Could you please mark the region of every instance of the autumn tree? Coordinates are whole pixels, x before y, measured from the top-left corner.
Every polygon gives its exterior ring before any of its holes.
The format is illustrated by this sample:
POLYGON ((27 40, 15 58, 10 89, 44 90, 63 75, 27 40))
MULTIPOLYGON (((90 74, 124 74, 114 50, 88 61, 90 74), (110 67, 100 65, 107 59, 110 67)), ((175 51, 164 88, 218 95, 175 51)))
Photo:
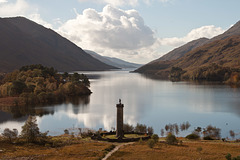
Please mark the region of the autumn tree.
POLYGON ((12 144, 12 140, 16 138, 17 138, 18 134, 18 130, 16 129, 11 130, 8 128, 4 129, 4 130, 2 134, 2 136, 3 136, 9 139, 9 140, 12 144))
POLYGON ((38 136, 39 137, 41 134, 38 127, 37 120, 35 116, 29 116, 27 120, 23 126, 22 125, 21 137, 27 140, 27 143, 32 143, 36 142, 38 136))

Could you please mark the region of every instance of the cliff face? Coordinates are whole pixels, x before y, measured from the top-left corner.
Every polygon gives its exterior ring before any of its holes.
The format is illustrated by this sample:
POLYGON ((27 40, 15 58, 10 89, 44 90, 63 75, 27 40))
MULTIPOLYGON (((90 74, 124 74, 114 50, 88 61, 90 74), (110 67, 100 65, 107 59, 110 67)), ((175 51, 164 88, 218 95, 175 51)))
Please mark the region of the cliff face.
POLYGON ((21 17, 17 17, 15 18, 0 18, 0 58, 0 72, 9 72, 19 68, 24 65, 37 64, 42 64, 42 65, 56 68, 59 71, 66 71, 89 70, 104 70, 113 69, 117 68, 103 63, 84 52, 81 48, 77 46, 65 38, 61 36, 55 32, 25 18, 21 17))

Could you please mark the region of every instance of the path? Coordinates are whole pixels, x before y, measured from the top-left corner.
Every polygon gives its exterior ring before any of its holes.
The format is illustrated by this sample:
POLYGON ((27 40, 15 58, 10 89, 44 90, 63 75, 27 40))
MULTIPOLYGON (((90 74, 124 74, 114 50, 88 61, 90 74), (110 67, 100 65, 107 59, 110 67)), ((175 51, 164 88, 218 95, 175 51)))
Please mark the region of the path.
POLYGON ((133 142, 128 142, 130 143, 125 143, 118 145, 110 152, 101 160, 107 160, 114 152, 119 151, 117 150, 123 146, 135 143, 133 142))

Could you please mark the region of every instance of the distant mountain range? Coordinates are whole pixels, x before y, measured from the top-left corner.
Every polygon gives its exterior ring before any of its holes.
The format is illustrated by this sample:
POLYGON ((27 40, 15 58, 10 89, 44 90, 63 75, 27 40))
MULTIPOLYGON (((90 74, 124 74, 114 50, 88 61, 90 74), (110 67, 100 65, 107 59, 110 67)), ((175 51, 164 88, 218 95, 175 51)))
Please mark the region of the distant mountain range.
POLYGON ((136 72, 152 75, 158 76, 162 78, 168 78, 169 74, 172 67, 178 67, 184 70, 185 75, 189 75, 201 67, 208 66, 212 64, 216 64, 225 67, 240 68, 240 21, 237 23, 228 30, 222 34, 211 39, 203 38, 196 40, 190 42, 178 48, 177 48, 158 59, 151 62, 143 66, 136 70, 136 72))
POLYGON ((100 55, 95 52, 88 50, 84 50, 84 51, 100 61, 111 66, 113 66, 119 68, 138 68, 143 65, 140 64, 132 63, 116 58, 111 57, 103 56, 100 55))
POLYGON ((21 66, 33 64, 41 64, 45 66, 52 67, 56 68, 59 71, 65 71, 96 70, 103 70, 116 69, 116 67, 111 66, 104 63, 94 58, 85 52, 79 47, 65 38, 61 36, 52 30, 44 27, 34 22, 22 17, 18 17, 14 18, 0 18, 0 72, 9 72, 20 68, 21 66))

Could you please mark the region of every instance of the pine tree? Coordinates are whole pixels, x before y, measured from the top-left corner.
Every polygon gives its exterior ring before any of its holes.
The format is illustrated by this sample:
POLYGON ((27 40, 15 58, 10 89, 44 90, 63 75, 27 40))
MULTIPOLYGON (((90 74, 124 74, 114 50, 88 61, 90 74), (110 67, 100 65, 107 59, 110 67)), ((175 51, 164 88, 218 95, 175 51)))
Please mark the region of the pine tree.
POLYGON ((32 143, 36 142, 37 137, 39 137, 41 133, 40 132, 38 127, 37 120, 35 116, 29 116, 27 120, 23 126, 22 127, 21 137, 27 140, 27 143, 32 143))

